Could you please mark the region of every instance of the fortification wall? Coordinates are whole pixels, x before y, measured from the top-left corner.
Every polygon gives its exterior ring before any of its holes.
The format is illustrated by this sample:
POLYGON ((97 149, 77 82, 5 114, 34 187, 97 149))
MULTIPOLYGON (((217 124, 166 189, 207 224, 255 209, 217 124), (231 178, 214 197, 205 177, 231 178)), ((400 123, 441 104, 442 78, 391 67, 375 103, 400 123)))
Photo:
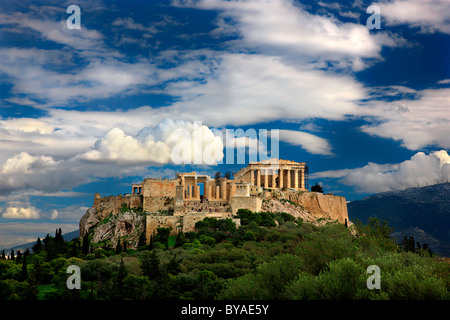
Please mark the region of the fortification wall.
POLYGON ((125 196, 120 195, 104 197, 102 198, 98 196, 94 202, 94 207, 97 211, 98 216, 102 219, 109 215, 112 211, 113 215, 117 214, 124 204, 129 208, 135 208, 142 207, 143 203, 142 198, 138 195, 133 195, 129 194, 125 196))
POLYGON ((254 212, 260 212, 262 204, 262 200, 260 197, 254 196, 236 196, 232 198, 231 197, 230 204, 232 213, 235 214, 238 210, 239 209, 246 209, 250 210, 254 212))
POLYGON ((142 182, 143 196, 146 197, 176 197, 176 185, 178 185, 178 180, 167 180, 147 178, 142 182))
POLYGON ((175 199, 171 197, 165 196, 144 196, 143 199, 143 210, 148 212, 155 213, 160 212, 164 210, 170 210, 174 208, 175 199))

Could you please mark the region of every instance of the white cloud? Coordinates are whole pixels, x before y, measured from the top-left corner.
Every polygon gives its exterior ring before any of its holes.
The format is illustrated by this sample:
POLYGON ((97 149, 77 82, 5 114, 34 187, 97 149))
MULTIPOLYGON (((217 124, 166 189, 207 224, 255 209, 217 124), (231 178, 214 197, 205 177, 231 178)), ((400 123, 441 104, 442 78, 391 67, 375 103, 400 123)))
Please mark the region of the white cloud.
POLYGON ((315 154, 328 155, 332 155, 331 146, 327 140, 312 134, 306 132, 290 130, 279 130, 280 141, 284 141, 292 145, 300 146, 304 149, 310 153, 315 154))
POLYGON ((202 1, 180 1, 174 2, 181 6, 192 6, 196 8, 211 10, 220 10, 222 18, 217 20, 219 24, 219 30, 214 30, 215 34, 228 31, 239 32, 242 37, 242 41, 236 43, 246 48, 257 48, 269 53, 274 53, 296 57, 295 62, 301 57, 310 63, 318 60, 332 62, 337 62, 342 66, 350 66, 355 70, 361 70, 367 66, 363 59, 379 59, 382 45, 398 46, 400 40, 381 32, 372 36, 366 26, 358 23, 343 23, 332 17, 310 14, 299 5, 290 0, 280 0, 226 1, 218 0, 210 1, 204 0, 202 1), (226 23, 225 18, 230 22, 226 23))
POLYGON ((110 24, 114 26, 118 26, 131 30, 135 30, 144 32, 151 35, 152 34, 157 33, 158 31, 155 27, 151 25, 149 26, 145 26, 142 24, 135 22, 131 17, 128 17, 124 18, 119 18, 115 20, 110 24))
POLYGON ((38 155, 34 156, 22 151, 5 160, 0 166, 0 195, 7 195, 17 191, 25 192, 40 191, 46 193, 58 192, 62 190, 69 190, 78 185, 90 182, 100 177, 108 177, 120 175, 120 169, 116 166, 103 166, 99 164, 86 165, 75 156, 66 160, 55 160, 52 156, 38 155))
POLYGON ((178 81, 167 85, 166 92, 181 99, 167 109, 180 118, 194 121, 200 119, 209 125, 220 126, 230 124, 238 126, 277 120, 319 118, 338 120, 343 119, 345 115, 355 113, 358 107, 356 102, 366 96, 366 91, 363 86, 350 76, 317 70, 304 66, 298 66, 289 64, 279 57, 256 54, 221 54, 217 67, 197 81, 178 81))
POLYGON ((12 93, 25 94, 34 99, 45 99, 47 107, 57 104, 65 104, 71 101, 83 101, 94 98, 108 98, 117 94, 128 94, 135 91, 141 86, 147 86, 155 83, 156 68, 146 60, 141 60, 133 62, 124 62, 112 56, 94 57, 89 56, 84 58, 86 63, 81 66, 75 66, 72 61, 77 57, 73 51, 33 49, 4 48, 0 50, 0 71, 6 74, 13 85, 12 93), (60 68, 67 68, 64 72, 60 72, 60 68))
POLYGON ((214 133, 206 126, 184 121, 174 121, 167 119, 160 123, 155 127, 149 127, 142 129, 136 137, 128 135, 121 129, 115 128, 108 132, 104 137, 97 141, 93 149, 81 155, 81 159, 98 162, 111 162, 122 165, 125 164, 138 164, 142 165, 161 164, 167 164, 176 161, 180 161, 183 163, 193 163, 204 164, 203 156, 211 151, 214 157, 205 163, 210 164, 214 164, 223 159, 223 143, 221 138, 214 135, 214 133), (196 161, 198 155, 201 155, 200 163, 196 161), (182 157, 177 160, 173 157, 182 157))
POLYGON ((362 131, 369 134, 401 141, 403 146, 411 150, 416 150, 431 145, 447 149, 450 148, 450 114, 449 109, 450 91, 447 87, 442 89, 426 89, 415 93, 414 98, 406 98, 389 102, 373 100, 364 110, 360 110, 362 114, 373 116, 378 121, 373 121, 374 124, 365 125, 361 127, 362 131))
POLYGON ((352 169, 335 170, 320 172, 313 175, 314 178, 341 178, 339 182, 349 185, 354 186, 357 192, 373 193, 404 189, 410 187, 422 186, 430 184, 447 182, 450 178, 450 157, 447 151, 441 150, 427 155, 422 152, 418 152, 408 160, 397 164, 378 164, 369 162, 366 166, 360 168, 352 169))
POLYGON ((407 24, 412 27, 419 27, 421 32, 432 33, 437 31, 443 33, 450 34, 450 2, 446 0, 394 0, 377 3, 373 3, 380 7, 382 17, 387 20, 388 25, 396 25, 407 24))
POLYGON ((4 210, 2 214, 2 218, 9 219, 39 219, 40 215, 40 210, 33 206, 28 205, 24 206, 24 204, 16 201, 17 202, 12 202, 8 203, 8 206, 4 210))

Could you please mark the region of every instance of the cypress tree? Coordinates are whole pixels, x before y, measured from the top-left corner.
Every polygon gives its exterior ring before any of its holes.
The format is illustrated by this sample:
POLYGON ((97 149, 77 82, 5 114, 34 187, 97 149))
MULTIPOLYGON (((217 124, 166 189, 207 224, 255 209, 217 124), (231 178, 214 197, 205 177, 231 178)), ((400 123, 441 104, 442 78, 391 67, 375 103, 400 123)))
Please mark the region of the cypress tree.
POLYGON ((139 238, 138 244, 138 248, 141 247, 145 246, 146 244, 146 239, 145 232, 142 232, 139 238))
POLYGON ((22 281, 24 281, 28 280, 28 276, 27 259, 27 255, 24 255, 22 265, 22 272, 21 277, 22 281))
POLYGON ((1 259, 5 260, 6 258, 5 251, 3 248, 1 259))
POLYGON ((35 261, 33 265, 33 271, 32 275, 36 282, 39 284, 42 279, 42 267, 40 259, 38 258, 39 259, 35 259, 35 261))
POLYGON ((152 253, 146 252, 145 252, 141 267, 143 274, 149 278, 149 280, 153 280, 158 278, 160 274, 159 266, 160 262, 160 260, 155 249, 150 252, 152 253))
POLYGON ((86 233, 83 237, 82 250, 82 254, 86 255, 89 254, 89 235, 87 234, 86 233))
POLYGON ((120 239, 119 238, 116 246, 116 248, 115 253, 118 254, 120 254, 122 251, 122 247, 120 243, 120 239))
POLYGON ((36 242, 33 246, 32 249, 34 253, 39 253, 43 248, 42 243, 39 237, 38 238, 36 242))
POLYGON ((128 274, 124 264, 123 258, 122 256, 119 269, 116 280, 117 288, 118 298, 123 298, 124 288, 124 281, 128 274))
POLYGON ((13 262, 15 260, 15 256, 13 248, 11 251, 11 256, 10 258, 13 262))
POLYGON ((18 250, 17 253, 16 262, 17 264, 21 263, 22 255, 20 250, 18 250))

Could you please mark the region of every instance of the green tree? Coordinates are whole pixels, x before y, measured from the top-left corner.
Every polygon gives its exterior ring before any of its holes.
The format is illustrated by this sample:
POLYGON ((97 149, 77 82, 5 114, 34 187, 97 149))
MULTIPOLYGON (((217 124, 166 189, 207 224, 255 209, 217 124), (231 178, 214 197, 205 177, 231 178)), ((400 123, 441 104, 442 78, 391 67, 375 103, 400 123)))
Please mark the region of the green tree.
POLYGON ((168 241, 172 227, 160 227, 162 228, 157 228, 157 233, 155 241, 158 242, 162 243, 167 249, 168 247, 168 241))
POLYGON ((124 262, 123 258, 122 256, 119 269, 115 279, 115 285, 114 287, 116 291, 116 298, 123 299, 125 295, 124 285, 124 281, 128 274, 124 262))
POLYGON ((43 248, 42 243, 39 237, 38 237, 36 242, 33 246, 32 249, 34 253, 39 253, 43 248))
POLYGON ((16 263, 19 264, 21 263, 22 258, 22 254, 20 250, 18 250, 16 256, 16 263))
POLYGON ((324 193, 324 191, 322 187, 323 186, 321 186, 318 184, 316 182, 314 186, 311 186, 311 191, 314 192, 324 193))
POLYGON ((40 259, 39 258, 35 258, 34 260, 32 272, 32 276, 35 280, 38 283, 42 283, 43 279, 43 272, 42 263, 40 259))
POLYGON ((115 253, 116 255, 121 253, 123 249, 123 248, 120 242, 120 238, 119 237, 117 244, 116 243, 115 253))
POLYGON ((27 260, 27 256, 26 254, 23 258, 22 265, 22 272, 21 277, 22 281, 24 281, 28 280, 28 275, 27 260))
POLYGON ((146 236, 145 232, 142 232, 140 235, 138 243, 138 248, 141 247, 145 246, 146 244, 146 236))
POLYGON ((219 293, 223 287, 223 284, 212 271, 206 270, 202 270, 198 275, 196 281, 195 289, 193 290, 193 294, 195 299, 204 300, 213 300, 219 293))
POLYGON ((149 251, 144 252, 143 258, 141 264, 141 269, 144 275, 148 277, 150 281, 151 280, 157 279, 159 277, 160 273, 159 264, 160 266, 160 260, 158 255, 156 249, 153 249, 153 250, 149 252, 149 251))
POLYGON ((83 236, 82 249, 82 254, 86 255, 89 254, 90 249, 89 236, 87 233, 83 236))

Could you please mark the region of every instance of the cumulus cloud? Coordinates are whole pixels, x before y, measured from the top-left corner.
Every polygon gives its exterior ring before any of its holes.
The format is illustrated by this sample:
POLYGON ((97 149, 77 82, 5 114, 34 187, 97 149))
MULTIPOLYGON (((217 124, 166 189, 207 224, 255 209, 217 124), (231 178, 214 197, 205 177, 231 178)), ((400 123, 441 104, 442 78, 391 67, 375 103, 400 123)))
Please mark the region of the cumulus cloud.
POLYGON ((450 178, 450 157, 447 151, 441 150, 427 155, 422 152, 418 152, 408 160, 397 164, 379 164, 370 162, 365 166, 361 168, 319 172, 312 175, 312 178, 340 178, 339 182, 356 187, 355 188, 358 192, 373 193, 404 189, 410 187, 423 186, 429 184, 448 182, 450 178))
POLYGON ((10 202, 4 210, 2 214, 2 218, 9 219, 39 219, 40 215, 40 210, 33 206, 27 205, 22 204, 24 203, 18 202, 10 202))
POLYGON ((97 164, 93 164, 88 166, 75 157, 65 160, 55 160, 52 156, 38 155, 32 155, 26 152, 21 152, 5 160, 0 166, 0 195, 6 195, 15 192, 31 191, 35 190, 48 193, 64 190, 69 190, 78 185, 92 181, 97 178, 108 176, 117 176, 120 172, 119 168, 112 166, 102 166, 97 164))
POLYGON ((292 145, 300 146, 304 149, 310 153, 315 154, 328 155, 332 155, 331 146, 327 140, 312 134, 305 132, 301 131, 287 130, 279 130, 280 140, 288 143, 292 145))
POLYGON ((81 159, 99 162, 113 162, 119 164, 142 164, 146 165, 175 163, 179 164, 183 163, 194 164, 215 164, 223 159, 223 143, 222 139, 214 134, 207 126, 186 121, 174 121, 167 119, 160 123, 155 127, 148 127, 141 130, 136 137, 126 135, 124 131, 116 127, 110 131, 95 144, 93 149, 81 155, 81 159))

